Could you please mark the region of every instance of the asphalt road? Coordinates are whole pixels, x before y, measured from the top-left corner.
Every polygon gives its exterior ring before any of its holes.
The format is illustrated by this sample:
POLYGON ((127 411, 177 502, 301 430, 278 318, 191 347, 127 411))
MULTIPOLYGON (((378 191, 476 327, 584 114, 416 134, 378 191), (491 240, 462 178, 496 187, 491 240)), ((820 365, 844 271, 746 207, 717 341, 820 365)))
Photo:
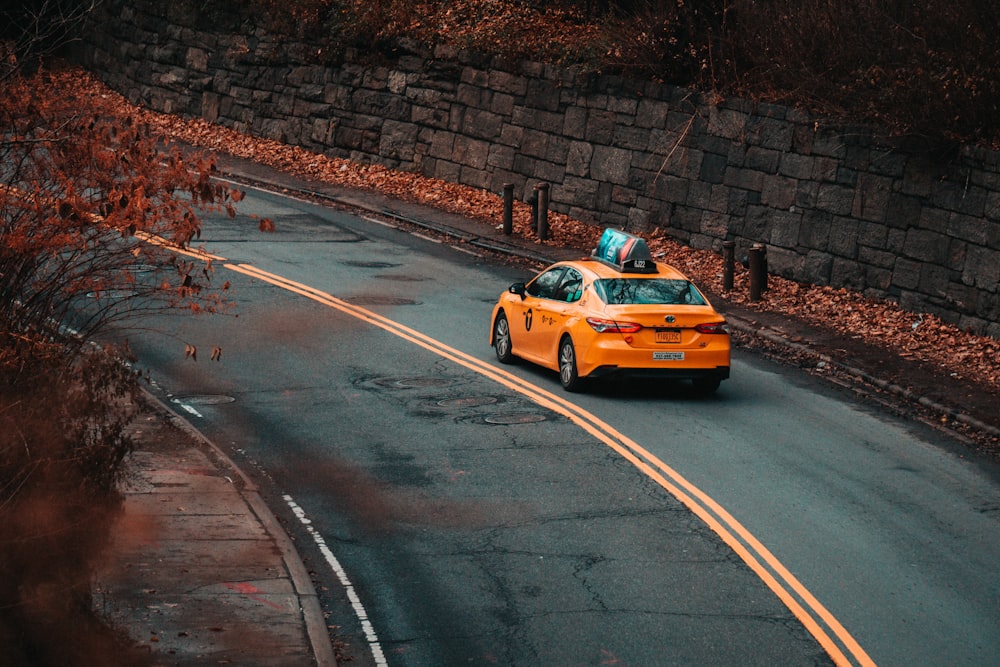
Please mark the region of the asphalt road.
POLYGON ((274 218, 278 232, 264 236, 247 220, 208 219, 202 240, 237 297, 240 317, 173 317, 129 338, 158 391, 256 478, 313 571, 337 640, 347 642, 356 664, 651 665, 810 665, 831 662, 890 665, 992 665, 1000 653, 1000 476, 994 466, 971 459, 941 433, 890 417, 821 381, 737 351, 731 379, 712 398, 692 399, 680 386, 618 383, 571 395, 562 393, 554 374, 527 366, 500 367, 488 346, 489 312, 499 291, 528 274, 359 217, 252 191, 241 211, 274 218), (184 358, 184 343, 199 345, 199 361, 184 358), (212 346, 222 347, 221 361, 207 359, 212 346))

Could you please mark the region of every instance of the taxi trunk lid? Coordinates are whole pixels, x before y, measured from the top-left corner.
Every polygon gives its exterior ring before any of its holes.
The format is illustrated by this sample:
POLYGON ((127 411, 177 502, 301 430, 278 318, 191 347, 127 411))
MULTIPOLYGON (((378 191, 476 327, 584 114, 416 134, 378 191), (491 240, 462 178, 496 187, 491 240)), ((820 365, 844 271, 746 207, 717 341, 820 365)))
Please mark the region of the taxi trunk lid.
POLYGON ((632 347, 657 349, 658 348, 692 347, 699 346, 706 335, 719 335, 701 333, 695 328, 701 325, 724 322, 723 318, 709 306, 674 306, 670 307, 658 306, 654 309, 649 306, 639 305, 618 305, 606 307, 605 311, 608 318, 620 322, 628 322, 641 325, 641 329, 634 333, 622 335, 632 347))

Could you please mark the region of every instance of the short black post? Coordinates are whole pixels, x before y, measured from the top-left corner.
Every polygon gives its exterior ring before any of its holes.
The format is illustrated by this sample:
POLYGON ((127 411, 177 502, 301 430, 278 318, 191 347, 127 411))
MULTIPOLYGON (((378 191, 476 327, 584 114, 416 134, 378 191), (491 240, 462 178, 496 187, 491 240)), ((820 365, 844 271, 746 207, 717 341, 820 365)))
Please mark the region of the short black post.
POLYGON ((731 291, 734 286, 735 241, 723 241, 723 291, 731 291))
POLYGON ((512 234, 513 222, 513 205, 514 185, 511 183, 505 183, 503 186, 503 234, 508 236, 512 234))
POLYGON ((548 215, 549 185, 546 183, 540 183, 538 193, 538 210, 537 231, 539 239, 543 241, 548 239, 548 215))
POLYGON ((763 252, 763 246, 760 244, 754 244, 749 251, 749 274, 750 272, 749 298, 751 302, 759 301, 761 297, 764 277, 763 252))
POLYGON ((531 197, 527 200, 531 207, 531 222, 533 230, 537 231, 538 216, 539 206, 538 208, 540 184, 535 184, 533 187, 533 191, 531 197))

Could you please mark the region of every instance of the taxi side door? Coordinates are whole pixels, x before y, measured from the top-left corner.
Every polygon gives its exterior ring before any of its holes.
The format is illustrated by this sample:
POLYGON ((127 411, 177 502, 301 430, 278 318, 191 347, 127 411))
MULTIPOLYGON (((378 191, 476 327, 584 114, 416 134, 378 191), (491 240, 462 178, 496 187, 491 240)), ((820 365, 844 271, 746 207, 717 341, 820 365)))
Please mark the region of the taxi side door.
POLYGON ((565 324, 577 311, 577 302, 582 292, 583 275, 573 267, 566 267, 553 286, 534 306, 533 328, 536 332, 532 337, 534 347, 532 351, 540 363, 551 368, 558 368, 558 350, 559 340, 565 324))
POLYGON ((508 316, 513 348, 516 355, 537 362, 541 362, 541 341, 544 337, 543 313, 547 312, 547 305, 559 285, 566 270, 566 266, 556 266, 543 271, 526 285, 523 296, 508 316))

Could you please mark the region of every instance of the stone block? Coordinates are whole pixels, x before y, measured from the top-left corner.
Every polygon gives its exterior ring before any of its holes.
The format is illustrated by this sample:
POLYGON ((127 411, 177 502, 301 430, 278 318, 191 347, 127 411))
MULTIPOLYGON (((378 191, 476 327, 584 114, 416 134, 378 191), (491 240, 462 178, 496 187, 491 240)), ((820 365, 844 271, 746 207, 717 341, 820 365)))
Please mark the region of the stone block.
POLYGON ((838 257, 834 257, 831 265, 830 280, 830 284, 836 286, 861 291, 867 287, 864 270, 862 265, 855 261, 838 257))
POLYGON ((483 104, 485 109, 506 118, 512 115, 515 103, 512 95, 501 93, 495 91, 485 90, 483 93, 483 104))
POLYGON ((661 101, 647 99, 643 99, 638 102, 635 118, 635 126, 642 128, 663 128, 665 125, 667 114, 669 110, 669 105, 661 101))
POLYGON ((927 229, 912 228, 906 232, 903 251, 906 256, 919 261, 940 264, 946 263, 949 256, 949 240, 947 236, 927 229))
POLYGON ((796 153, 786 152, 781 154, 778 166, 778 174, 797 179, 808 179, 812 176, 814 158, 796 153))
POLYGON ((596 204, 598 183, 590 179, 579 178, 571 176, 567 176, 561 185, 552 189, 552 200, 571 206, 589 209, 593 209, 596 204))
POLYGON ((761 195, 761 201, 764 205, 781 210, 789 210, 794 206, 797 189, 797 182, 795 179, 778 176, 768 176, 763 179, 761 195))
POLYGON ((527 82, 525 78, 497 69, 489 72, 489 88, 495 91, 516 96, 521 96, 525 94, 527 89, 527 82))
POLYGON ((941 266, 928 263, 924 263, 921 267, 920 274, 920 278, 917 289, 921 292, 928 295, 936 297, 944 297, 947 293, 947 289, 950 282, 951 272, 947 269, 941 266))
POLYGON ((466 111, 462 129, 471 136, 480 139, 491 141, 495 141, 499 139, 503 125, 503 120, 501 116, 490 112, 476 109, 470 109, 466 111))
POLYGON ((465 185, 481 189, 489 189, 490 181, 490 177, 489 173, 481 169, 471 167, 467 165, 463 165, 460 170, 459 182, 465 185))
POLYGON ((587 177, 590 173, 590 165, 593 155, 594 149, 593 145, 588 142, 575 141, 570 143, 566 163, 566 168, 567 174, 579 177, 587 177))
POLYGON ((768 267, 768 272, 772 274, 794 279, 797 279, 803 275, 803 269, 805 262, 805 256, 789 248, 777 247, 768 247, 767 253, 768 267))
POLYGON ((800 227, 799 245, 804 248, 824 251, 828 248, 832 221, 832 216, 816 211, 807 211, 803 216, 800 227))
POLYGON ((726 155, 722 155, 707 152, 703 154, 699 176, 704 181, 711 184, 720 184, 724 182, 728 163, 728 159, 726 155))
POLYGON ((529 79, 526 88, 524 105, 531 108, 554 112, 559 109, 560 93, 559 89, 549 81, 541 79, 529 79))
POLYGON ((466 136, 459 135, 454 137, 453 161, 461 165, 473 168, 479 170, 486 168, 489 154, 490 144, 487 142, 474 139, 466 136))
POLYGON ((630 127, 617 125, 613 132, 612 145, 618 148, 633 150, 645 150, 648 144, 649 138, 649 131, 644 128, 630 127))
POLYGON ((597 180, 622 185, 628 184, 632 156, 631 151, 605 146, 595 146, 591 164, 591 176, 597 180))
POLYGON ((709 110, 708 132, 713 135, 723 137, 741 143, 746 143, 748 114, 738 111, 712 106, 709 110))
POLYGON ((994 292, 1000 291, 1000 250, 997 250, 979 246, 970 246, 967 250, 961 279, 963 284, 994 292))
POLYGON ((516 151, 511 147, 498 144, 491 145, 489 155, 487 159, 487 165, 496 169, 509 170, 513 168, 516 151))
POLYGON ((587 124, 584 139, 593 143, 609 145, 612 143, 616 121, 614 114, 609 112, 596 110, 591 110, 588 116, 587 124))
POLYGON ((447 110, 417 105, 412 105, 410 112, 410 120, 416 124, 432 128, 447 129, 449 124, 449 113, 447 110))
POLYGON ((907 290, 914 290, 919 286, 922 263, 904 258, 898 257, 893 268, 892 285, 907 290))
POLYGON ((772 245, 778 246, 790 249, 797 248, 799 240, 802 214, 778 211, 772 214, 769 236, 767 240, 772 245))
POLYGON ((563 134, 568 138, 575 139, 583 139, 586 135, 588 111, 580 107, 567 108, 562 125, 563 134))
POLYGON ((829 252, 840 257, 851 259, 856 259, 858 251, 859 222, 850 218, 836 217, 831 222, 829 242, 827 248, 829 252))
POLYGON ((748 124, 748 130, 747 143, 759 146, 765 149, 772 149, 780 153, 791 150, 793 139, 793 131, 794 125, 778 118, 757 117, 752 117, 748 124))
POLYGON ((702 211, 700 215, 700 220, 699 231, 707 237, 721 241, 727 238, 732 220, 729 215, 707 211, 702 211))
POLYGON ((824 183, 819 186, 816 203, 816 208, 825 212, 840 216, 846 216, 850 215, 853 205, 854 199, 854 189, 849 187, 838 185, 824 183))
POLYGON ((521 153, 527 156, 545 159, 547 152, 549 135, 540 131, 525 129, 522 134, 519 148, 521 153))
POLYGON ((883 251, 872 247, 861 245, 858 251, 858 261, 868 266, 891 270, 895 265, 897 256, 892 253, 883 251))
POLYGON ((418 129, 413 123, 402 123, 397 121, 387 120, 383 125, 380 138, 379 153, 381 157, 406 161, 413 160, 418 129))
POLYGON ((829 284, 832 270, 833 261, 833 257, 827 253, 816 250, 810 250, 806 255, 802 264, 801 275, 803 280, 810 283, 824 285, 829 284))

